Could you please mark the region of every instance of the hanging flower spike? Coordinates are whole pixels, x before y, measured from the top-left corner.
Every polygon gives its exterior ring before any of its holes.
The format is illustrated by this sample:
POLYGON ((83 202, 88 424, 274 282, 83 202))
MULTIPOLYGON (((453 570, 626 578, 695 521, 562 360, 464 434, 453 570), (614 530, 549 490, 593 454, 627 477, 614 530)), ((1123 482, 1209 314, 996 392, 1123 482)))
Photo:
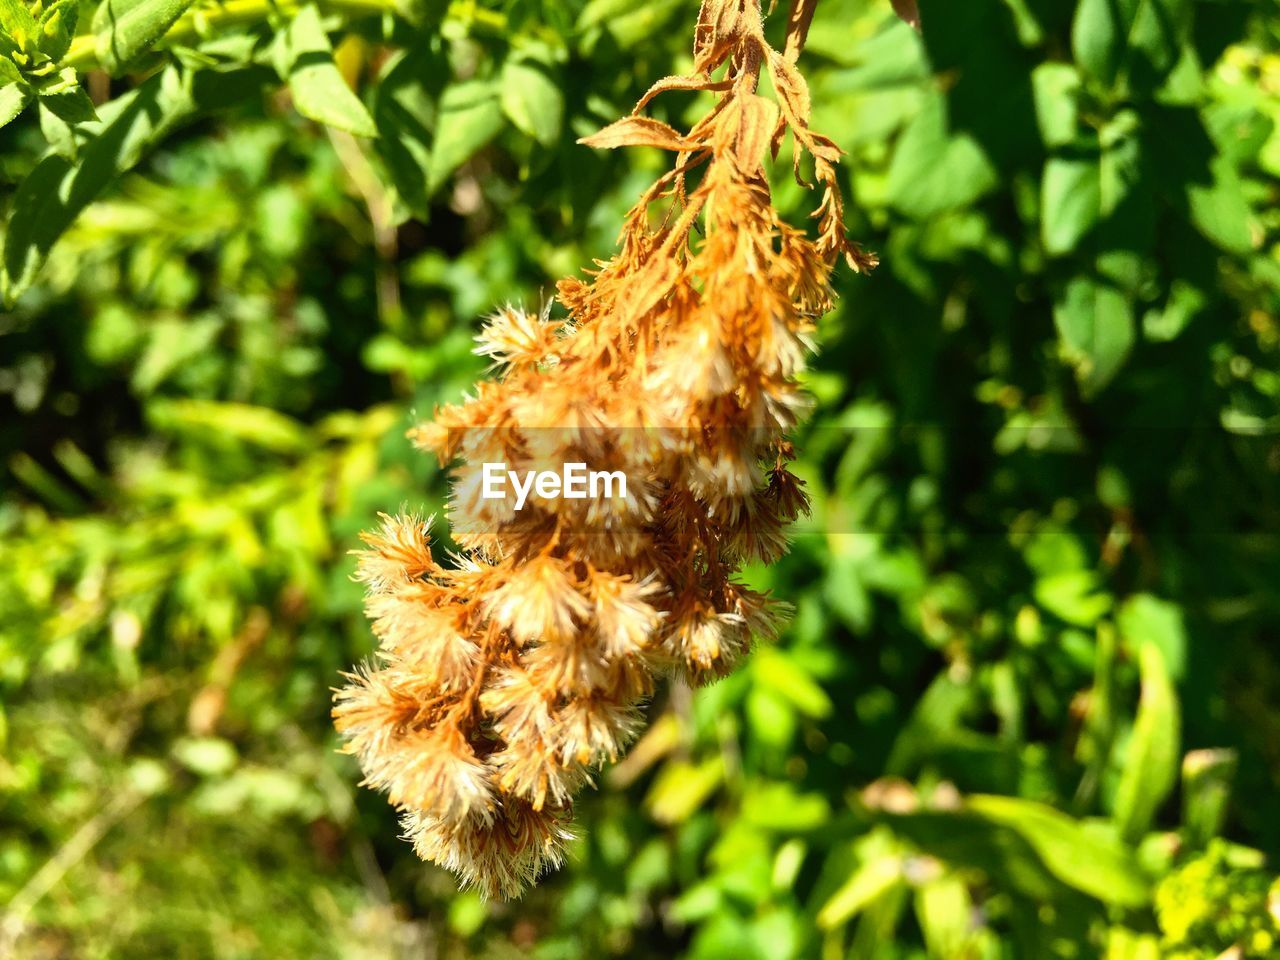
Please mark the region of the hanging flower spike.
POLYGON ((835 143, 810 129, 809 91, 794 65, 812 14, 812 0, 796 0, 783 54, 766 43, 759 0, 703 0, 695 33, 693 74, 658 80, 629 115, 582 142, 594 147, 650 146, 673 152, 674 166, 643 195, 625 220, 617 254, 585 279, 567 278, 557 286, 566 321, 505 307, 486 323, 476 352, 494 360, 494 378, 411 434, 446 465, 459 456, 469 465, 451 495, 451 521, 464 553, 446 565, 432 558, 426 524, 413 517, 385 518, 358 567, 380 645, 375 664, 354 672, 337 696, 334 719, 372 786, 388 793, 419 856, 448 868, 490 897, 512 897, 562 861, 574 797, 599 765, 615 760, 640 729, 640 705, 664 674, 706 683, 729 672, 755 639, 775 634, 783 606, 735 580, 743 563, 775 560, 786 549, 786 527, 809 507, 801 483, 786 468, 794 454, 784 435, 809 407, 797 380, 813 347, 816 318, 832 307, 831 270, 841 257, 860 272, 876 261, 845 237, 835 143), (474 471, 491 459, 513 466, 599 462, 628 479, 627 497, 614 499, 537 498, 516 509, 488 498, 474 471), (772 204, 764 163, 769 151, 776 157, 787 130, 793 137, 797 180, 807 153, 818 190, 816 238, 783 221, 772 204), (655 96, 676 90, 713 93, 712 110, 686 133, 639 113, 655 96), (762 69, 771 76, 776 102, 756 93, 762 69))

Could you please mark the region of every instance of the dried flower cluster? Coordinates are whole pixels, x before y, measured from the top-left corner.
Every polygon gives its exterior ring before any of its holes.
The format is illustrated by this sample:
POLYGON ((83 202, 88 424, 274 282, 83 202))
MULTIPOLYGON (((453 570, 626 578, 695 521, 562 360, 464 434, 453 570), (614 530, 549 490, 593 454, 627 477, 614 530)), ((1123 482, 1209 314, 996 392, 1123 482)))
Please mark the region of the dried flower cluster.
POLYGON ((491 896, 513 896, 560 859, 574 796, 598 765, 617 758, 641 725, 639 708, 660 674, 677 672, 698 683, 725 674, 755 636, 771 634, 777 614, 774 602, 734 581, 743 562, 778 558, 788 523, 808 507, 784 437, 807 407, 797 380, 810 350, 815 318, 831 307, 830 270, 842 254, 857 271, 875 263, 845 238, 834 143, 810 129, 808 89, 794 66, 812 7, 802 0, 793 10, 784 53, 765 41, 759 0, 704 0, 697 25, 692 74, 659 80, 630 115, 584 142, 597 147, 648 145, 675 151, 675 167, 640 198, 625 222, 618 254, 585 280, 565 279, 557 289, 567 320, 503 309, 485 327, 479 347, 501 370, 463 404, 444 408, 413 436, 443 462, 504 462, 514 467, 578 461, 625 473, 631 486, 624 501, 549 500, 515 513, 506 501, 483 500, 466 476, 454 486, 454 535, 466 552, 445 566, 432 557, 427 524, 414 517, 387 518, 362 555, 358 575, 368 585, 368 610, 381 643, 377 663, 353 675, 337 697, 335 720, 372 786, 387 792, 420 856, 446 866, 491 896), (772 205, 762 163, 767 150, 777 153, 788 129, 794 138, 796 178, 807 153, 820 194, 815 238, 781 220, 772 205), (674 90, 715 92, 715 106, 687 134, 638 113, 658 93, 674 90), (762 69, 770 76, 777 100, 756 93, 762 69))

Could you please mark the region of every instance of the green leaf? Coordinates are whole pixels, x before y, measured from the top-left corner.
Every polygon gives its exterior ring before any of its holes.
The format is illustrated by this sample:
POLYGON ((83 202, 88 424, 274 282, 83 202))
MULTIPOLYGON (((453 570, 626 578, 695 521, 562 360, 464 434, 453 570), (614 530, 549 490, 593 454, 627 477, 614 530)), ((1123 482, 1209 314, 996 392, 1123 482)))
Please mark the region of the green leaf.
POLYGON ((1203 849, 1212 840, 1220 835, 1227 815, 1232 785, 1238 769, 1238 753, 1231 749, 1193 750, 1185 756, 1182 765, 1183 791, 1183 831, 1187 844, 1193 849, 1203 849))
POLYGON ((1220 156, 1214 159, 1210 168, 1211 178, 1209 184, 1193 182, 1187 184, 1187 193, 1192 221, 1200 232, 1215 245, 1229 252, 1240 253, 1250 252, 1255 247, 1250 226, 1251 212, 1238 174, 1228 158, 1220 156))
POLYGON ((889 836, 882 831, 873 833, 858 842, 856 850, 858 864, 847 879, 824 904, 818 913, 817 922, 821 928, 830 929, 846 923, 889 891, 905 882, 903 855, 889 836))
POLYGON ((1054 307, 1054 318, 1066 358, 1074 365, 1085 397, 1094 396, 1107 385, 1123 365, 1133 345, 1135 336, 1133 310, 1125 295, 1112 286, 1085 276, 1078 276, 1069 283, 1054 307))
POLYGON ((77 128, 63 119, 45 103, 46 98, 40 98, 38 102, 38 115, 41 132, 51 153, 62 156, 74 161, 78 157, 79 146, 82 138, 77 135, 77 128))
POLYGON ((100 111, 100 120, 86 126, 97 136, 81 150, 80 160, 74 163, 61 156, 48 156, 33 169, 15 192, 4 240, 3 261, 0 265, 0 291, 10 303, 31 284, 54 243, 89 203, 96 199, 111 182, 138 163, 149 150, 175 129, 206 111, 234 102, 261 88, 266 72, 256 68, 224 73, 188 73, 175 65, 158 74, 100 111))
POLYGON ((1185 330, 1192 320, 1206 308, 1210 302, 1209 294, 1197 286, 1179 278, 1173 280, 1169 288, 1168 296, 1163 309, 1156 308, 1149 311, 1143 316, 1143 332, 1147 341, 1169 341, 1175 339, 1185 330))
POLYGON ((1100 579, 1094 572, 1087 570, 1073 570, 1059 573, 1040 578, 1035 582, 1034 591, 1036 600, 1042 607, 1061 619, 1076 626, 1090 627, 1110 610, 1112 599, 1110 595, 1102 591, 1100 579))
POLYGON ((1046 147, 1058 147, 1067 145, 1075 139, 1077 131, 1079 89, 1081 85, 1080 77, 1074 66, 1065 63, 1047 62, 1036 66, 1031 75, 1037 120, 1042 140, 1046 147))
POLYGON ((973 918, 974 904, 964 881, 952 873, 922 885, 916 892, 916 912, 930 957, 963 957, 974 926, 973 918))
POLYGON ((806 831, 818 829, 830 821, 830 807, 826 798, 820 792, 799 793, 791 785, 783 783, 761 783, 747 793, 742 802, 742 816, 745 822, 765 829, 785 831, 806 831))
POLYGON ((19 50, 24 50, 39 37, 39 27, 26 3, 21 0, 0 0, 0 31, 14 42, 19 50))
POLYGON ((1177 64, 1190 32, 1192 15, 1191 0, 1139 0, 1128 36, 1128 47, 1125 68, 1130 86, 1145 91, 1154 90, 1177 64))
POLYGON ((926 219, 936 214, 968 205, 988 192, 997 182, 994 168, 981 147, 973 137, 964 133, 953 134, 948 131, 946 100, 940 93, 927 98, 920 112, 911 122, 898 141, 889 169, 887 195, 889 202, 900 211, 917 219, 926 219))
POLYGON ((1080 0, 1072 26, 1072 43, 1075 60, 1092 77, 1108 85, 1115 79, 1124 50, 1124 43, 1133 10, 1139 0, 1080 0))
POLYGON ((564 99, 559 85, 547 66, 531 60, 509 59, 503 66, 501 80, 501 105, 505 114, 519 130, 547 146, 554 144, 559 138, 563 121, 564 99))
POLYGON ((332 48, 322 24, 319 12, 313 3, 301 8, 290 24, 285 38, 287 67, 281 73, 287 81, 297 110, 302 115, 323 124, 363 137, 376 137, 378 132, 373 120, 360 100, 348 85, 334 62, 332 48))
POLYGON ((823 588, 824 599, 837 618, 854 631, 864 631, 869 624, 872 611, 871 598, 862 580, 859 557, 834 550, 830 559, 823 588))
POLYGON ((75 34, 79 10, 78 0, 59 0, 47 8, 41 16, 39 50, 55 62, 60 61, 65 55, 75 34))
POLYGON ((745 702, 745 714, 751 733, 762 745, 783 749, 789 745, 797 730, 798 718, 794 706, 778 695, 768 690, 758 688, 750 690, 745 702))
POLYGON ((433 193, 445 183, 454 171, 486 144, 502 129, 503 123, 498 87, 493 82, 473 80, 455 84, 446 89, 439 103, 435 133, 428 168, 428 192, 433 193))
POLYGON ((97 119, 97 114, 92 101, 82 87, 77 86, 73 89, 41 96, 40 103, 60 119, 69 124, 85 123, 97 119))
POLYGON ((1047 160, 1042 180, 1041 216, 1043 241, 1046 252, 1055 257, 1076 251, 1085 237, 1098 228, 1094 243, 1101 256, 1118 250, 1145 252, 1151 243, 1148 227, 1147 192, 1141 182, 1142 166, 1141 144, 1135 133, 1138 121, 1133 111, 1122 111, 1095 136, 1081 137, 1063 151, 1047 160))
POLYGON ((1154 88, 1177 63, 1190 28, 1190 0, 1080 0, 1072 26, 1072 45, 1077 63, 1094 79, 1107 88, 1123 81, 1144 91, 1154 88))
POLYGON ((1119 112, 1099 133, 1103 149, 1100 158, 1100 222, 1096 237, 1098 249, 1096 265, 1099 275, 1108 278, 1122 291, 1132 297, 1138 293, 1143 283, 1143 267, 1154 246, 1156 215, 1155 198, 1148 179, 1142 143, 1138 135, 1139 118, 1135 111, 1119 112))
POLYGON ((803 714, 815 718, 822 718, 830 715, 833 709, 831 701, 826 692, 786 654, 774 649, 765 648, 758 651, 751 671, 755 682, 777 694, 790 703, 803 714))
POLYGON ((1179 756, 1180 720, 1177 695, 1173 687, 1164 653, 1155 642, 1144 642, 1139 655, 1142 690, 1137 718, 1124 756, 1116 792, 1114 816, 1125 838, 1131 841, 1139 840, 1150 827, 1158 809, 1176 783, 1179 756))
POLYGON ((878 811, 877 816, 923 852, 955 865, 980 870, 997 886, 1008 892, 1041 901, 1055 899, 1070 890, 1046 869, 1030 845, 1014 832, 964 809, 954 810, 924 810, 903 814, 878 811))
POLYGON ((966 680, 959 680, 944 672, 937 675, 917 703, 908 722, 898 732, 885 768, 889 774, 906 775, 950 733, 962 728, 964 719, 973 707, 976 686, 966 680))
POLYGON ((425 45, 391 60, 375 87, 372 115, 380 133, 375 145, 402 203, 414 214, 424 219, 428 217, 429 197, 426 187, 431 156, 432 132, 436 122, 436 100, 449 79, 448 64, 425 45))
POLYGON ((176 741, 171 749, 176 760, 189 770, 203 776, 219 776, 230 772, 237 765, 238 757, 234 746, 226 740, 215 737, 203 737, 199 738, 183 738, 176 741))
POLYGON ((1096 225, 1101 215, 1101 174, 1098 155, 1052 157, 1046 162, 1042 182, 1042 237, 1046 252, 1055 256, 1071 252, 1083 236, 1096 225))
POLYGON ((275 453, 287 454, 306 450, 308 442, 306 431, 298 422, 283 414, 269 408, 239 403, 184 399, 178 400, 153 401, 148 408, 148 420, 160 431, 254 445, 275 453))
POLYGON ((645 801, 646 807, 657 822, 667 824, 684 822, 710 797, 723 781, 725 772, 723 758, 715 755, 696 766, 686 761, 675 761, 667 763, 657 775, 645 801))
POLYGON ((650 0, 639 4, 632 0, 589 0, 579 16, 577 26, 581 31, 594 26, 603 26, 624 50, 643 43, 651 43, 654 37, 661 36, 661 29, 672 16, 684 6, 684 0, 650 0))
POLYGON ((31 98, 28 88, 24 84, 12 83, 0 88, 0 127, 4 126, 20 115, 31 98))
POLYGON ((1176 681, 1184 676, 1188 640, 1181 609, 1177 604, 1148 594, 1138 594, 1128 598, 1117 613, 1117 625, 1127 650, 1136 660, 1143 644, 1152 643, 1160 649, 1171 678, 1176 681))
POLYGON ((1134 907, 1145 905, 1150 899, 1149 884, 1132 853, 1120 844, 1084 827, 1081 823, 1049 806, 1020 798, 977 794, 968 799, 968 808, 991 822, 1013 829, 1033 848, 1048 870, 1064 883, 1105 902, 1134 907))
POLYGON ((96 48, 99 64, 110 73, 117 73, 154 45, 191 4, 194 0, 104 0, 97 9, 92 22, 92 28, 97 37, 96 48))

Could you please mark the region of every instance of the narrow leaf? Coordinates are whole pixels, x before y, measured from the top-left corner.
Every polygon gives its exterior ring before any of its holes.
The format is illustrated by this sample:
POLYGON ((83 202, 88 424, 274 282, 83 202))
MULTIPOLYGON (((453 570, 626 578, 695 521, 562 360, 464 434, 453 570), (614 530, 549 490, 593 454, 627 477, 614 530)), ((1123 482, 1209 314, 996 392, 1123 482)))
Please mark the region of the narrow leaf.
POLYGON ((648 117, 632 116, 619 120, 588 137, 582 138, 577 142, 591 147, 606 149, 629 146, 647 146, 676 151, 696 150, 697 145, 690 142, 674 129, 665 123, 648 117))
POLYGON ((661 79, 653 84, 636 104, 633 113, 638 113, 655 97, 664 92, 677 91, 721 91, 729 89, 732 85, 731 80, 716 80, 699 76, 672 75, 661 79))
POLYGON ((1136 842, 1148 831, 1160 806, 1173 788, 1177 778, 1180 734, 1180 722, 1178 702, 1164 654, 1156 642, 1146 642, 1141 647, 1139 657, 1142 682, 1142 694, 1137 717, 1124 759, 1115 801, 1115 818, 1126 838, 1136 842))
POLYGON ((191 4, 194 0, 103 0, 93 17, 92 28, 97 37, 96 50, 100 64, 109 72, 117 73, 155 44, 191 4))
POLYGON ((1068 816, 1044 804, 1013 797, 984 795, 970 797, 968 804, 970 809, 984 818, 1014 830, 1032 847, 1048 869, 1060 880, 1103 901, 1129 906, 1142 906, 1150 900, 1149 885, 1134 856, 1122 846, 1088 830, 1068 816))
POLYGON ((916 913, 931 957, 965 957, 965 946, 972 933, 974 906, 966 884, 959 876, 949 874, 921 886, 916 892, 916 913))
POLYGON ((319 11, 313 3, 299 10, 290 24, 285 40, 288 66, 284 73, 297 111, 309 119, 359 136, 376 137, 378 132, 366 108, 346 82, 334 61, 332 48, 321 22, 319 11))
POLYGON ((767 54, 767 65, 782 111, 787 117, 790 124, 803 130, 807 130, 810 121, 812 108, 809 90, 806 82, 792 62, 774 50, 769 50, 767 54))
POLYGON ((854 852, 857 864, 847 879, 828 899, 819 911, 816 921, 821 928, 830 929, 846 923, 890 891, 905 882, 903 857, 893 836, 884 830, 876 830, 862 838, 855 844, 854 852))

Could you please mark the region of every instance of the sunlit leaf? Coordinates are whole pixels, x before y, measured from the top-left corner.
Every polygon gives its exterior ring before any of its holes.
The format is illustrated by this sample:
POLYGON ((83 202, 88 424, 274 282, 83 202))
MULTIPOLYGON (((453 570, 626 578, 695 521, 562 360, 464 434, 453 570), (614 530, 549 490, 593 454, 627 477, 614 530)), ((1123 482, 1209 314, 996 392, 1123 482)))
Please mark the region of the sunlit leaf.
POLYGON ((1138 657, 1143 644, 1152 643, 1161 651, 1171 679, 1176 682, 1184 676, 1189 641, 1181 609, 1176 603, 1147 594, 1135 594, 1125 600, 1117 614, 1117 625, 1127 648, 1132 656, 1138 657))
POLYGON ((377 135, 377 130, 366 108, 348 85, 334 62, 332 49, 315 5, 310 3, 297 12, 287 31, 285 60, 287 64, 284 71, 297 111, 310 119, 359 136, 372 137, 377 135))
POLYGON ((1116 822, 1126 838, 1137 841, 1149 828, 1160 806, 1173 788, 1177 778, 1181 724, 1177 696, 1171 681, 1164 651, 1155 641, 1147 640, 1139 648, 1142 688, 1137 718, 1123 758, 1114 805, 1116 822))
POLYGON ((1064 814, 1046 805, 1014 797, 990 796, 973 796, 968 799, 968 808, 990 821, 1013 829, 1031 845, 1048 869, 1062 881, 1101 900, 1131 906, 1139 906, 1148 902, 1150 894, 1149 885, 1130 851, 1123 846, 1087 829, 1064 814))
POLYGON ((84 148, 75 164, 60 156, 48 156, 35 167, 15 193, 5 236, 0 288, 6 301, 11 301, 31 284, 53 244, 81 212, 118 176, 131 168, 156 144, 174 130, 204 112, 235 101, 258 89, 266 72, 255 68, 229 73, 188 73, 178 68, 168 68, 99 112, 95 139, 84 148))
POLYGON ((108 72, 117 73, 152 47, 190 6, 193 0, 102 0, 94 15, 92 25, 96 40, 96 49, 99 62, 108 72))
POLYGON ((1135 324, 1132 306, 1123 293, 1106 283, 1087 276, 1078 276, 1071 280, 1055 305, 1054 318, 1067 359, 1074 365, 1083 390, 1089 396, 1096 394, 1110 383, 1128 357, 1135 339, 1135 324))
POLYGON ((997 181, 994 168, 979 144, 971 136, 959 131, 948 131, 946 99, 937 95, 928 97, 919 113, 911 122, 898 141, 889 170, 887 186, 888 199, 894 207, 911 216, 921 219, 974 202, 994 187, 997 181))
POLYGON ((31 98, 29 93, 25 87, 17 83, 11 83, 0 88, 0 128, 10 122, 20 114, 31 98))
POLYGON ((429 193, 439 189, 458 168, 502 130, 503 119, 498 86, 490 82, 475 80, 454 84, 446 89, 440 99, 429 161, 427 182, 429 193))
POLYGON ((1081 156, 1053 157, 1046 163, 1042 183, 1042 229, 1045 248, 1051 254, 1060 254, 1072 251, 1078 242, 1098 221, 1101 215, 1101 174, 1098 157, 1087 153, 1081 156))
POLYGON ((902 853, 880 835, 874 834, 856 847, 857 863, 852 873, 844 883, 823 905, 817 915, 818 926, 830 928, 846 923, 881 897, 904 882, 904 863, 902 853))
POLYGON ((39 27, 41 37, 39 46, 41 51, 53 61, 60 61, 66 54, 75 35, 79 12, 79 0, 58 0, 46 7, 41 15, 39 27))
POLYGON ((527 59, 508 59, 503 66, 501 78, 501 102, 504 113, 518 129, 545 145, 552 145, 559 139, 564 114, 564 98, 558 83, 547 65, 527 59))

